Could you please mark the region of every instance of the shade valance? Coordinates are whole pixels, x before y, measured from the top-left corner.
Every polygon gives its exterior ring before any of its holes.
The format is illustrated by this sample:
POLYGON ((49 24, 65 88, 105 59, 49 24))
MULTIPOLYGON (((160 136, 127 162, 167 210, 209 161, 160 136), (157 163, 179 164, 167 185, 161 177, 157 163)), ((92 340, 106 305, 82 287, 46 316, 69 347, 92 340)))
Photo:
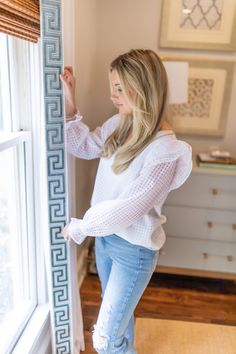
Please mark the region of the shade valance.
POLYGON ((39 0, 0 0, 0 31, 29 41, 36 42, 40 35, 40 21, 39 0))

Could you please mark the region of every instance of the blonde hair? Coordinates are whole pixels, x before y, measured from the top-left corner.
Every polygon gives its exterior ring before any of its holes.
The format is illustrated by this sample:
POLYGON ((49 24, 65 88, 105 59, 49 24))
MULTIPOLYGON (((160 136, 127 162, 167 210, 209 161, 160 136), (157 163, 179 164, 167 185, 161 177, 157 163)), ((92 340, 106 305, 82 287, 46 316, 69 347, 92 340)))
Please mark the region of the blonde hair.
POLYGON ((112 167, 114 172, 118 174, 126 169, 133 160, 151 141, 160 129, 164 119, 165 119, 168 85, 166 72, 161 60, 155 52, 151 50, 147 50, 137 49, 121 55, 111 63, 110 71, 116 70, 120 81, 120 84, 127 101, 132 108, 132 113, 130 116, 122 115, 120 123, 116 130, 109 136, 104 145, 102 153, 102 157, 111 157, 116 151, 114 162, 112 167), (129 135, 129 141, 125 141, 129 135))

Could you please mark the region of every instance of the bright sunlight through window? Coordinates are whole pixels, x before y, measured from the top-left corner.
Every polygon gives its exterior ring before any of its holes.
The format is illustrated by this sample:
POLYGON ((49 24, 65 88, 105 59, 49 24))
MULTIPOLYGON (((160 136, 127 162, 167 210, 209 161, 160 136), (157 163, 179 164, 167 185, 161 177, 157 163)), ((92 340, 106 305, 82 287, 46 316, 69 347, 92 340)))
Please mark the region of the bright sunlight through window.
POLYGON ((30 44, 25 41, 13 38, 0 33, 0 159, 1 172, 0 177, 0 331, 1 335, 0 346, 0 353, 11 353, 25 327, 37 305, 38 297, 36 242, 34 181, 34 166, 32 133, 32 114, 31 107, 33 90, 31 88, 32 80, 30 70, 30 44))

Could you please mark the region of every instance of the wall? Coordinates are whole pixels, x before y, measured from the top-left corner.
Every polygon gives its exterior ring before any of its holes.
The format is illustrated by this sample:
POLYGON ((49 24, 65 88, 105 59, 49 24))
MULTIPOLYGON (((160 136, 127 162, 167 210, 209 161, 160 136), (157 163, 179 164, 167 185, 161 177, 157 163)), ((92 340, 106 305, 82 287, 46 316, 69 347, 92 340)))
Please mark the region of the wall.
MULTIPOLYGON (((107 119, 114 111, 109 98, 108 67, 111 60, 121 53, 133 48, 150 48, 156 51, 160 54, 170 54, 175 56, 204 57, 208 57, 225 60, 236 60, 236 53, 218 52, 203 52, 187 50, 160 50, 158 47, 162 0, 150 0, 98 0, 79 0, 80 10, 85 13, 78 12, 79 18, 81 22, 78 25, 78 39, 77 46, 78 60, 80 63, 79 69, 82 75, 79 79, 81 90, 79 97, 81 102, 81 111, 87 117, 86 122, 93 128, 107 119), (82 52, 84 56, 83 62, 81 59, 82 52)), ((207 150, 210 145, 219 145, 220 148, 232 150, 236 151, 235 135, 236 127, 236 100, 232 98, 236 97, 236 71, 234 74, 232 90, 229 108, 227 127, 224 137, 220 138, 206 137, 180 136, 192 145, 195 152, 207 150)), ((79 192, 83 194, 83 199, 79 194, 79 200, 87 205, 91 194, 91 188, 96 166, 93 164, 86 165, 85 170, 79 172, 78 177, 79 192), (85 173, 88 177, 87 182, 82 179, 85 173)))
MULTIPOLYGON (((106 97, 109 96, 109 87, 106 79, 107 75, 107 68, 111 60, 119 54, 132 48, 139 47, 150 48, 162 55, 197 57, 206 58, 210 56, 213 59, 232 60, 236 61, 236 53, 202 51, 180 50, 161 50, 158 46, 160 30, 161 14, 161 9, 162 1, 150 0, 143 1, 131 0, 127 1, 121 0, 119 2, 112 0, 99 0, 97 29, 99 46, 97 52, 97 92, 99 92, 96 101, 97 112, 105 118, 109 116, 112 110, 111 105, 106 97)), ((235 135, 236 125, 236 100, 232 98, 236 97, 236 70, 234 76, 226 131, 223 138, 180 136, 192 145, 195 152, 207 150, 210 145, 218 145, 223 149, 227 149, 236 151, 235 135)))
MULTIPOLYGON (((75 73, 77 81, 77 87, 76 96, 81 114, 85 117, 84 120, 89 126, 94 126, 93 120, 95 108, 93 95, 95 95, 94 86, 95 81, 94 77, 96 69, 97 43, 96 37, 97 19, 97 0, 75 0, 75 14, 76 18, 75 23, 76 28, 75 29, 75 73)), ((82 216, 87 209, 89 205, 90 196, 92 191, 94 177, 96 170, 97 162, 93 161, 77 160, 77 167, 76 176, 78 181, 77 186, 76 198, 77 200, 77 216, 82 216)))
POLYGON ((99 84, 100 97, 97 97, 96 106, 104 119, 110 115, 112 111, 112 106, 109 99, 108 70, 110 62, 118 55, 133 48, 146 48, 157 49, 158 27, 157 17, 161 7, 161 1, 151 0, 142 1, 128 0, 130 1, 123 0, 117 1, 101 0, 98 10, 98 15, 97 32, 99 45, 97 51, 97 90, 99 84))

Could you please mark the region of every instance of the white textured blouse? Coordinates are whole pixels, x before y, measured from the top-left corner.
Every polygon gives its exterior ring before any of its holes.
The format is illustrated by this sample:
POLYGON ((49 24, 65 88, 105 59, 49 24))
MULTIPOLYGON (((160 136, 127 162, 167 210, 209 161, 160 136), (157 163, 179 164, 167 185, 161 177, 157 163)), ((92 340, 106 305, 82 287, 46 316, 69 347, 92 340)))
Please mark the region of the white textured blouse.
MULTIPOLYGON (((127 169, 119 174, 115 174, 112 169, 115 154, 110 158, 101 157, 97 173, 90 207, 82 219, 72 218, 68 230, 71 237, 76 243, 81 244, 87 236, 106 236, 115 234, 133 244, 139 245, 156 251, 161 248, 165 241, 165 234, 161 224, 166 223, 166 217, 161 213, 162 207, 170 191, 179 188, 186 180, 190 174, 192 167, 192 151, 190 145, 183 141, 177 140, 173 130, 159 131, 155 138, 130 164, 127 169)), ((68 152, 79 158, 86 159, 99 158, 104 144, 106 140, 118 126, 120 118, 119 114, 115 115, 109 119, 101 126, 90 132, 88 126, 81 122, 82 117, 77 113, 74 120, 67 122, 66 127, 68 152)))

